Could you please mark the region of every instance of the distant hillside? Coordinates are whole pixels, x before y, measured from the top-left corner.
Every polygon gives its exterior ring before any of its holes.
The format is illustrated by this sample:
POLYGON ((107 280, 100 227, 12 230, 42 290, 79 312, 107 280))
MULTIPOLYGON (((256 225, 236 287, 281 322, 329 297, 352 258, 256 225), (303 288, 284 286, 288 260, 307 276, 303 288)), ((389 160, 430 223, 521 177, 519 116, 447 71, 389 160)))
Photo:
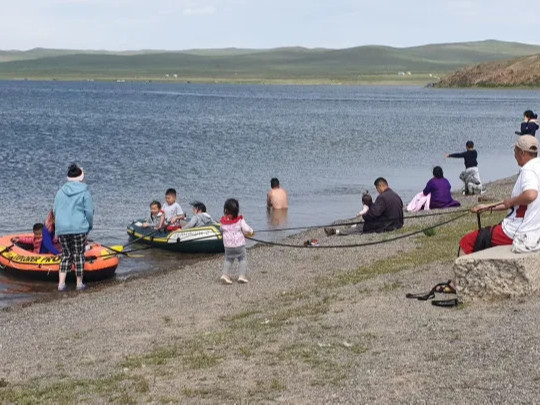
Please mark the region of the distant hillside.
POLYGON ((69 50, 57 49, 35 48, 27 51, 11 50, 0 50, 0 63, 5 62, 40 59, 43 58, 70 55, 86 54, 91 55, 126 55, 149 54, 162 53, 167 52, 162 50, 148 50, 126 51, 87 50, 69 50))
POLYGON ((168 76, 180 80, 291 80, 295 81, 316 80, 332 82, 339 81, 353 82, 362 80, 364 75, 388 75, 396 78, 399 72, 438 76, 467 65, 539 53, 540 46, 496 41, 480 41, 467 43, 439 44, 405 48, 397 48, 382 46, 364 46, 339 50, 318 48, 314 49, 295 47, 264 50, 228 48, 220 49, 173 51, 129 51, 121 52, 36 49, 28 51, 0 51, 0 78, 43 78, 162 79, 168 76))
POLYGON ((485 63, 461 69, 443 78, 440 82, 435 85, 438 87, 512 87, 529 86, 540 87, 540 54, 539 54, 503 61, 485 63))

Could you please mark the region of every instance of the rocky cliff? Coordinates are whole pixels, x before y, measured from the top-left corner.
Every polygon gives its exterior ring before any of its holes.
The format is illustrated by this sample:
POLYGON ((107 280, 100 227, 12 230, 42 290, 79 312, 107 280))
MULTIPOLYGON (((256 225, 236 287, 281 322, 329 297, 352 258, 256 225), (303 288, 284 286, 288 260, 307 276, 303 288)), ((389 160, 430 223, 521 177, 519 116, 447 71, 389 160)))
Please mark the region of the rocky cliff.
POLYGON ((451 87, 540 87, 540 53, 535 55, 527 56, 509 60, 490 62, 463 68, 442 78, 440 82, 436 83, 434 87, 442 87, 446 88, 451 87))

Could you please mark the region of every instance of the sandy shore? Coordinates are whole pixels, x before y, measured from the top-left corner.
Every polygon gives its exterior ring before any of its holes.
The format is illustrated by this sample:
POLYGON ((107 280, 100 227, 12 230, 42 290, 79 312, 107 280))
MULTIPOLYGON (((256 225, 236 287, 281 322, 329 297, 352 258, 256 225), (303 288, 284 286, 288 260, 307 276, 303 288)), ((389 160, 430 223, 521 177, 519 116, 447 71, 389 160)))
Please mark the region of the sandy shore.
MULTIPOLYGON (((81 293, 59 294, 59 299, 0 312, 0 403, 295 403, 474 403, 535 402, 540 396, 540 338, 539 297, 467 304, 455 309, 437 308, 426 302, 404 299, 406 292, 420 292, 452 277, 452 264, 460 234, 476 228, 476 217, 471 214, 438 229, 433 237, 422 235, 385 244, 349 249, 296 249, 262 246, 249 250, 250 284, 225 286, 218 282, 222 264, 222 256, 176 270, 81 293)), ((298 244, 315 237, 323 244, 345 244, 384 239, 390 235, 326 237, 321 229, 290 237, 289 242, 298 244)), ((510 193, 514 179, 505 179, 489 185, 484 198, 496 201, 510 193)), ((452 217, 441 217, 408 220, 402 234, 452 217)), ((466 208, 477 203, 477 197, 458 197, 466 208)), ((484 224, 499 222, 500 216, 484 216, 484 224)))

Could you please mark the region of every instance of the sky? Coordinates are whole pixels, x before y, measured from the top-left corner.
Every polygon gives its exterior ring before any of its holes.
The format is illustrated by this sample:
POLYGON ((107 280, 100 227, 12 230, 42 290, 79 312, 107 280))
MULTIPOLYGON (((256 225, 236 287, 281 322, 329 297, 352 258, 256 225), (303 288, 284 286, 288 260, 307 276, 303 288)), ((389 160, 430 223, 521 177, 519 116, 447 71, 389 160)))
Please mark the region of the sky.
POLYGON ((531 0, 287 0, 0 0, 0 50, 17 49, 23 50, 39 47, 51 48, 125 50, 152 49, 177 50, 199 48, 270 48, 286 46, 341 48, 375 44, 402 47, 428 44, 496 39, 540 45, 540 19, 531 0))

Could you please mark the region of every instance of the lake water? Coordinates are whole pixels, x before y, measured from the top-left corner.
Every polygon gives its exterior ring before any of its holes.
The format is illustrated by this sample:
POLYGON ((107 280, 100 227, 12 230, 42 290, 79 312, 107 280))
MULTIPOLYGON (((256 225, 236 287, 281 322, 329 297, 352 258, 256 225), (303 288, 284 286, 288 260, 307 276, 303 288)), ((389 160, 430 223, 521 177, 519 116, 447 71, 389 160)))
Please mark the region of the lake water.
MULTIPOLYGON (((34 222, 42 222, 58 188, 64 183, 68 163, 75 161, 82 165, 95 202, 95 226, 90 238, 110 244, 121 244, 127 242, 126 225, 133 220, 148 215, 148 203, 154 199, 163 201, 165 188, 174 187, 179 191, 179 202, 186 211, 191 200, 203 200, 214 218, 220 219, 225 198, 236 197, 249 224, 258 231, 270 227, 265 207, 270 178, 278 177, 289 193, 290 208, 285 226, 326 224, 337 218, 350 217, 360 208, 361 190, 373 190, 372 181, 379 176, 385 176, 392 187, 407 201, 430 179, 433 165, 441 165, 454 188, 460 187, 458 176, 463 167, 463 159, 444 159, 444 153, 462 151, 467 140, 473 140, 479 153, 479 166, 483 181, 488 181, 515 174, 517 170, 511 149, 524 110, 538 108, 539 91, 443 90, 412 87, 212 85, 182 84, 0 81, 0 176, 2 183, 0 198, 0 235, 30 230, 34 222)), ((122 259, 117 278, 178 265, 185 258, 151 250, 144 259, 122 259)), ((0 275, 0 306, 50 292, 56 286, 8 279, 0 275)))

